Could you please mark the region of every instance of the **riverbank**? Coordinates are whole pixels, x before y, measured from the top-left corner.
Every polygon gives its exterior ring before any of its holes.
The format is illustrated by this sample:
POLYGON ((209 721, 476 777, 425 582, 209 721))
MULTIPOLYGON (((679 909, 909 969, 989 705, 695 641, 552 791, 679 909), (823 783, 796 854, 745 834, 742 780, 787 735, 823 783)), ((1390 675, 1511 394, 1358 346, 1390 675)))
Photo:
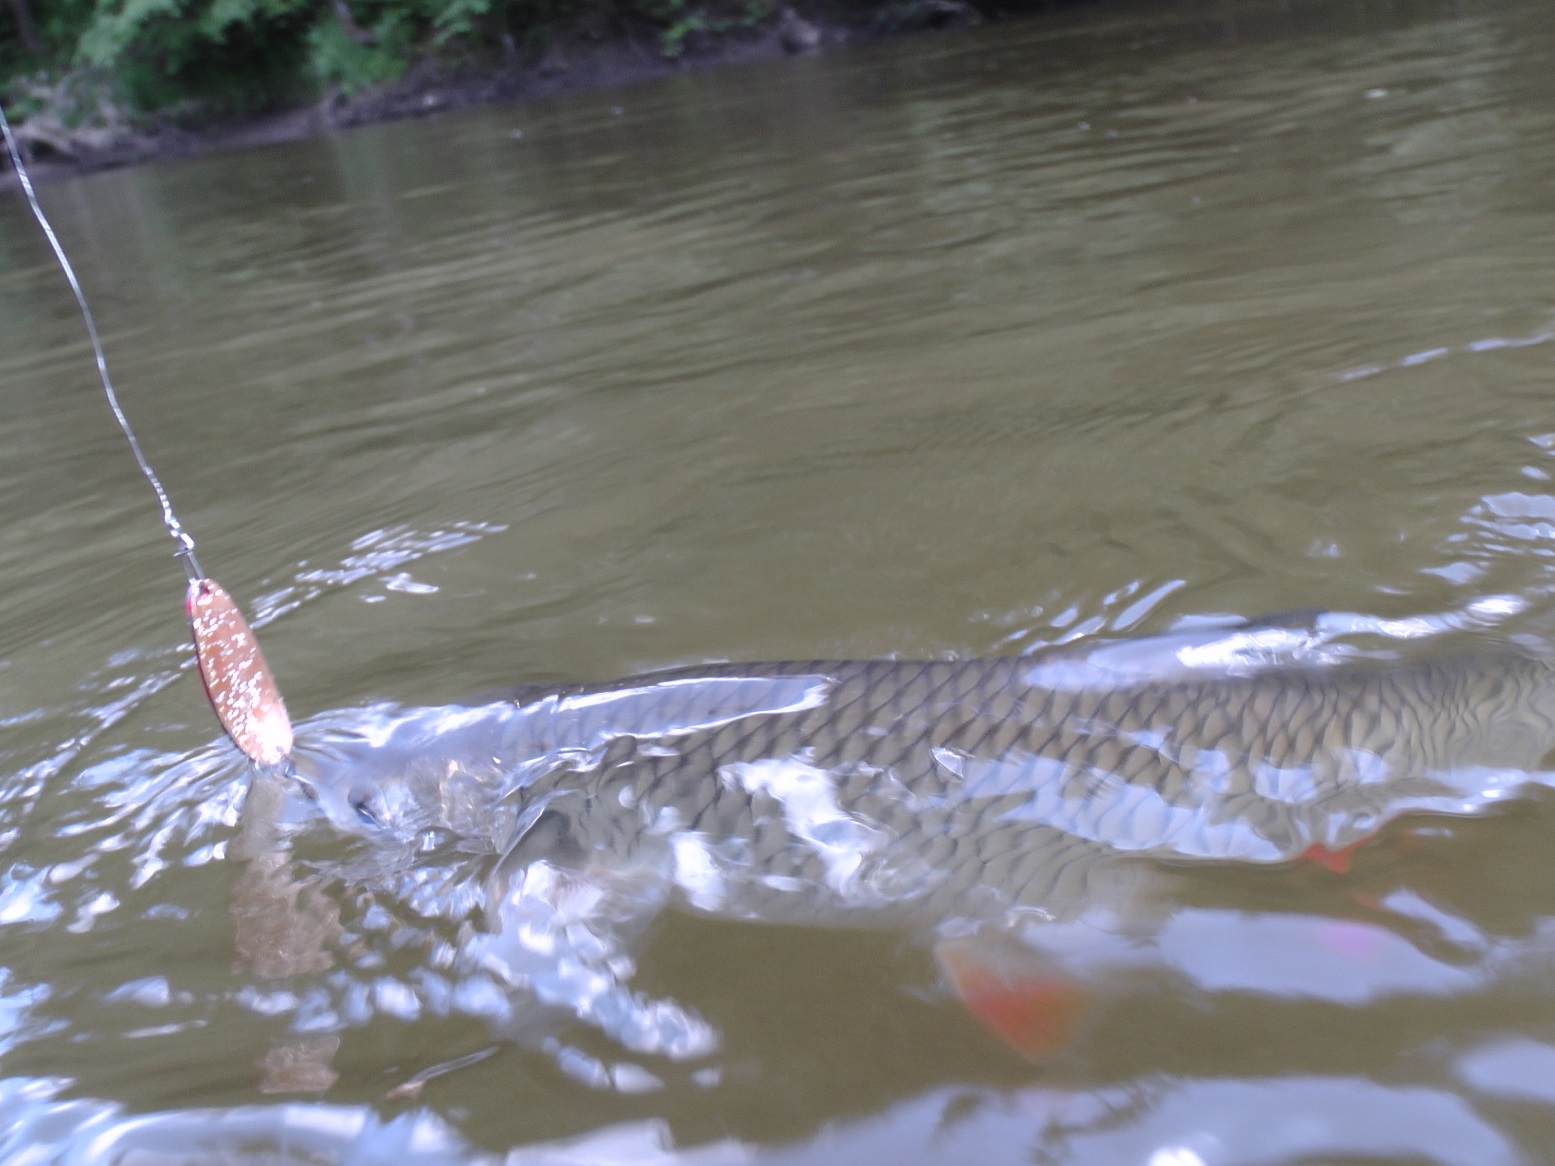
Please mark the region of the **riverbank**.
MULTIPOLYGON (((32 175, 41 182, 112 168, 287 142, 363 125, 419 117, 475 106, 543 98, 571 91, 631 84, 671 75, 788 56, 832 51, 884 38, 972 26, 1006 13, 990 14, 962 0, 910 0, 885 10, 832 9, 801 12, 785 7, 760 26, 690 40, 676 56, 667 56, 653 37, 635 35, 629 27, 607 36, 582 28, 554 39, 538 54, 509 53, 500 59, 481 62, 427 59, 412 67, 397 81, 347 94, 337 88, 311 103, 255 116, 173 119, 150 116, 103 129, 71 131, 45 117, 21 126, 32 175)), ((13 189, 16 178, 7 165, 0 167, 0 190, 13 189)))

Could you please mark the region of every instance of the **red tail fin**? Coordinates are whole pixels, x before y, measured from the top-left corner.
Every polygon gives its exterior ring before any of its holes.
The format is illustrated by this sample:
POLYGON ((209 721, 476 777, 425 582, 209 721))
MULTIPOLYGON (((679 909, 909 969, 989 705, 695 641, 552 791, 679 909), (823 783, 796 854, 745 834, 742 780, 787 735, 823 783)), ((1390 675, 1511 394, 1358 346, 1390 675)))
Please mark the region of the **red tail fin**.
POLYGON ((1088 1003, 1085 987, 1065 975, 1043 967, 1021 968, 1005 967, 1006 959, 976 950, 972 945, 952 941, 937 948, 938 956, 968 1010, 999 1037, 1028 1058, 1039 1059, 1056 1054, 1068 1046, 1088 1003))
POLYGON ((1354 851, 1369 840, 1369 836, 1334 850, 1322 843, 1313 843, 1297 857, 1314 863, 1338 874, 1347 874, 1350 868, 1354 851))

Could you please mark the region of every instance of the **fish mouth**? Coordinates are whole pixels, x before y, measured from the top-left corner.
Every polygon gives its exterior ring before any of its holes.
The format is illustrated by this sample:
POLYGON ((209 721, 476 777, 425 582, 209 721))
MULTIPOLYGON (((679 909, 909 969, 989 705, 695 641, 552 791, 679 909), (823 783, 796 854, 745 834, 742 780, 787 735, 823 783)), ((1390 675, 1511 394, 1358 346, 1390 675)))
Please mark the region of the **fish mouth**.
POLYGON ((382 795, 382 783, 363 776, 351 777, 352 759, 325 751, 300 749, 280 771, 290 788, 303 797, 312 809, 336 828, 348 833, 382 836, 392 832, 392 823, 382 795))

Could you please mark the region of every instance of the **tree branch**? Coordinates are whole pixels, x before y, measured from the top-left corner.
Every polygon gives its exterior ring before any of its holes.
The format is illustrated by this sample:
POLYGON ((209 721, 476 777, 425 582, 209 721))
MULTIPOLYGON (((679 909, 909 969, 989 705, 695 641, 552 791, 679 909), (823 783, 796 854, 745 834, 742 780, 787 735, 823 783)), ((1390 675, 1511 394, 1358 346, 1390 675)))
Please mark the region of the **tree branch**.
MULTIPOLYGON (((331 0, 331 5, 339 23, 349 39, 360 46, 369 47, 378 44, 378 37, 357 23, 348 5, 346 0, 331 0)), ((13 4, 19 0, 12 0, 13 4)))
POLYGON ((27 51, 35 57, 41 57, 43 53, 42 45, 36 30, 36 25, 29 7, 27 0, 8 0, 20 40, 27 51))

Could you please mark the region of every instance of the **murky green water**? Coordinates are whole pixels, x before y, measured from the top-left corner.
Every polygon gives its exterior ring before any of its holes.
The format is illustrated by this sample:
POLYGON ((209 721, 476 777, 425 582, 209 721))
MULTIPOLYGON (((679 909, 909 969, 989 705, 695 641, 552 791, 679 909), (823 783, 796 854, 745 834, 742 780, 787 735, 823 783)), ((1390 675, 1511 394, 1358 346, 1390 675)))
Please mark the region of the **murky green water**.
MULTIPOLYGON (((1327 641, 1408 655, 1550 640, 1555 514, 1555 30, 1542 3, 1287 3, 1121 6, 411 124, 53 185, 43 196, 92 296, 124 401, 210 571, 253 610, 304 741, 523 682, 607 677, 714 659, 987 655, 1233 615, 1322 607, 1327 641)), ((265 867, 265 827, 187 667, 179 575, 150 497, 101 402, 71 301, 20 202, 0 216, 0 1158, 31 1162, 455 1162, 512 1151, 511 1162, 1061 1162, 1181 1166, 1313 1162, 1539 1163, 1555 1153, 1555 808, 1538 795, 1492 815, 1388 832, 1342 877, 1320 869, 1215 867, 1181 893, 1181 940, 1206 958, 1108 1005, 1062 1058, 1032 1065, 988 1036, 949 998, 927 953, 895 932, 768 927, 666 915, 647 939, 633 984, 707 1018, 718 1050, 683 1070, 648 1061, 600 1088, 572 1052, 626 1065, 605 1036, 504 1030, 477 1001, 441 1005, 419 976, 433 956, 373 926, 372 879, 349 880, 360 847, 289 793, 270 806, 294 851, 284 870, 265 867), (1311 921, 1327 948, 1307 961, 1282 927, 1311 921), (245 894, 290 908, 244 924, 245 894)))

